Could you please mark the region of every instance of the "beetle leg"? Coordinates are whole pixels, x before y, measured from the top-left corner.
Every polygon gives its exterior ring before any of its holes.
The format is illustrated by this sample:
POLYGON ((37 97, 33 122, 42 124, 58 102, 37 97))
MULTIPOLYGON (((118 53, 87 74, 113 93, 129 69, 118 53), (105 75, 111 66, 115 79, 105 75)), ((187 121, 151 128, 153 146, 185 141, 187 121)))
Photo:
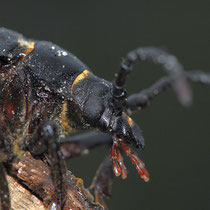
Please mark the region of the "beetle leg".
POLYGON ((95 201, 101 204, 104 208, 104 209, 108 209, 104 201, 103 197, 105 196, 109 198, 111 197, 111 190, 113 175, 112 167, 112 163, 109 157, 110 156, 107 156, 100 166, 98 170, 97 171, 92 183, 89 188, 90 191, 94 191, 93 192, 95 195, 95 201))
POLYGON ((0 163, 0 209, 6 210, 10 210, 11 208, 10 203, 10 199, 8 185, 6 178, 6 173, 3 165, 1 161, 0 163))
POLYGON ((75 154, 75 143, 77 144, 77 148, 78 152, 76 155, 81 155, 83 150, 87 149, 91 149, 97 146, 103 145, 106 144, 110 145, 112 144, 110 155, 110 159, 112 164, 113 171, 116 176, 121 176, 124 180, 127 176, 127 170, 124 164, 123 158, 120 152, 120 148, 121 146, 127 156, 131 159, 132 163, 136 165, 136 168, 141 178, 142 178, 146 181, 149 181, 149 177, 148 173, 145 168, 144 169, 143 163, 137 156, 127 145, 127 144, 115 137, 114 139, 111 135, 110 135, 103 133, 92 131, 94 132, 89 132, 84 134, 73 136, 74 137, 59 140, 61 150, 64 155, 65 159, 72 158, 75 154), (143 172, 143 174, 140 173, 143 172))
POLYGON ((46 153, 49 155, 49 159, 48 159, 50 167, 55 190, 55 201, 58 202, 62 209, 63 206, 65 202, 66 190, 66 170, 64 158, 63 159, 62 153, 59 149, 59 144, 57 143, 58 135, 57 127, 55 123, 51 121, 47 121, 40 124, 40 125, 35 133, 32 138, 28 140, 28 148, 31 153, 36 156, 37 155, 42 155, 46 153))
POLYGON ((94 149, 92 148, 98 147, 102 145, 111 145, 113 141, 111 135, 100 132, 92 131, 86 133, 74 136, 68 137, 63 139, 59 139, 60 149, 62 152, 65 159, 68 159, 82 154, 86 154, 89 149, 94 149))

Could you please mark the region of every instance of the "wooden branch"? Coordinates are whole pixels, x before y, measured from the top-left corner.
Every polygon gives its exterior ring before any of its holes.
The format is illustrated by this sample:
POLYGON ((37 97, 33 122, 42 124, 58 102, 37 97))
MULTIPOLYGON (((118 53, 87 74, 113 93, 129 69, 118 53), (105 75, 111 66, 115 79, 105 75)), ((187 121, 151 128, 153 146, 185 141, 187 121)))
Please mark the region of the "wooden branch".
MULTIPOLYGON (((12 209, 18 210, 49 209, 49 205, 53 205, 54 199, 54 187, 51 178, 51 173, 48 164, 44 161, 37 159, 33 158, 29 152, 26 152, 21 158, 14 161, 11 166, 10 173, 7 177, 10 193, 12 209)), ((94 202, 93 196, 84 188, 82 179, 76 178, 68 171, 67 174, 68 183, 66 201, 64 206, 64 210, 75 209, 104 209, 100 204, 94 202)))
POLYGON ((19 210, 35 210, 39 209, 40 210, 45 210, 46 208, 41 200, 38 199, 38 198, 25 188, 12 177, 11 176, 7 176, 7 180, 9 184, 9 186, 10 196, 12 209, 19 210))

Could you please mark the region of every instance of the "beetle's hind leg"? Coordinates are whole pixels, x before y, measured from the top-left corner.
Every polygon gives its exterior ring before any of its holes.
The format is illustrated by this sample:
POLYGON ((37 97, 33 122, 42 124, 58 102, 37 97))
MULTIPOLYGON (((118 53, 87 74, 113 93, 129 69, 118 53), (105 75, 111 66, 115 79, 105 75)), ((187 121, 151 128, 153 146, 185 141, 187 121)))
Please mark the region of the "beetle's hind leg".
POLYGON ((62 209, 65 202, 66 190, 66 173, 67 173, 64 159, 63 158, 61 151, 59 150, 59 146, 57 142, 58 136, 58 131, 57 127, 55 123, 51 121, 47 121, 42 123, 41 123, 31 139, 28 140, 27 145, 29 150, 34 156, 48 154, 49 158, 48 161, 50 166, 52 178, 54 184, 55 194, 55 203, 59 203, 59 205, 62 209))
POLYGON ((10 200, 8 184, 6 178, 6 174, 5 169, 2 162, 0 162, 0 209, 6 210, 10 210, 11 208, 10 204, 10 200))

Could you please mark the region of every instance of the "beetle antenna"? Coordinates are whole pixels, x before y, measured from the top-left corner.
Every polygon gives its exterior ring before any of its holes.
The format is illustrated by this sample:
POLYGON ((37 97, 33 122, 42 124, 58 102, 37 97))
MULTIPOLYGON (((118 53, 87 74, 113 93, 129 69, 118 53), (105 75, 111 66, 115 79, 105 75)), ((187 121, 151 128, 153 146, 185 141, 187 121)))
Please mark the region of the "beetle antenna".
POLYGON ((197 82, 203 84, 210 84, 210 73, 201 71, 199 70, 192 70, 194 71, 186 72, 185 75, 187 78, 188 79, 189 79, 194 82, 197 82))
MULTIPOLYGON (((130 114, 135 111, 148 107, 148 106, 153 99, 153 98, 166 91, 173 86, 174 80, 171 76, 167 76, 165 77, 164 77, 159 80, 149 88, 143 90, 138 93, 133 94, 128 97, 127 100, 127 112, 130 114)), ((192 71, 188 71, 183 73, 183 75, 186 79, 191 81, 209 85, 210 83, 210 73, 203 72, 199 70, 194 70, 192 71)))
POLYGON ((113 82, 113 90, 112 95, 113 93, 114 98, 123 99, 126 97, 125 85, 127 78, 128 75, 132 70, 135 64, 138 64, 140 61, 151 60, 153 63, 162 65, 165 72, 171 76, 175 79, 175 82, 173 83, 173 87, 178 96, 178 97, 180 101, 183 105, 190 105, 192 96, 191 91, 185 78, 182 74, 184 70, 182 65, 177 59, 174 55, 170 54, 165 51, 158 48, 149 47, 146 47, 142 48, 138 48, 128 53, 126 57, 124 57, 120 65, 120 70, 116 78, 113 82))

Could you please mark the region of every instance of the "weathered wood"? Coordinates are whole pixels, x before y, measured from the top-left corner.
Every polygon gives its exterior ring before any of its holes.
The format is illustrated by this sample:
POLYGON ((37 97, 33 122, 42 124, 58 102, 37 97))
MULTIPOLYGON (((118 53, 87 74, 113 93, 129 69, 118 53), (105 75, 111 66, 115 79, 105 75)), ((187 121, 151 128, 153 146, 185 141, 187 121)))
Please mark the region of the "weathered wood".
MULTIPOLYGON (((14 161, 11 166, 10 173, 7 177, 10 192, 12 209, 17 210, 49 209, 49 207, 53 204, 54 192, 54 187, 51 178, 51 173, 47 161, 33 158, 29 152, 26 152, 21 158, 14 161)), ((66 200, 64 207, 64 210, 75 209, 103 209, 100 205, 94 202, 93 197, 88 191, 84 188, 82 180, 73 176, 68 170, 67 175, 67 184, 68 182, 66 200)))
POLYGON ((7 176, 7 180, 9 184, 10 196, 12 209, 17 210, 37 210, 37 209, 41 210, 45 210, 47 208, 42 204, 44 203, 40 200, 38 198, 25 188, 12 177, 11 176, 7 176))

